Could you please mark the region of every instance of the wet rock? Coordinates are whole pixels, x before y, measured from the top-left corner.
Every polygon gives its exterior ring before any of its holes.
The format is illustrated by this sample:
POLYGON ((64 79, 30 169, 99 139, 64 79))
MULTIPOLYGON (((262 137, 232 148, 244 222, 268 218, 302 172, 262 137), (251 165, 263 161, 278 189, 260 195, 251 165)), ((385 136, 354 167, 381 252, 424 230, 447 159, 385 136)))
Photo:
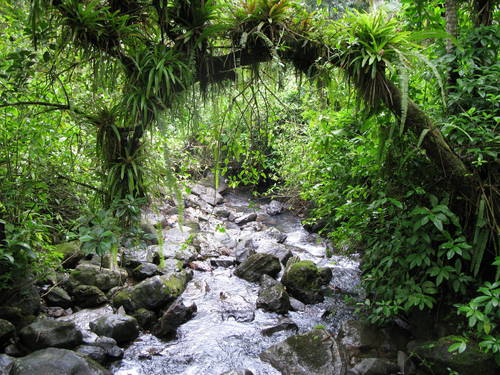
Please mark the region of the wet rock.
POLYGON ((0 375, 8 375, 13 364, 15 360, 14 358, 8 355, 4 354, 0 354, 0 375))
POLYGON ((321 280, 321 284, 324 285, 328 285, 332 279, 332 271, 330 268, 326 267, 322 268, 319 268, 319 275, 321 280))
POLYGON ((184 263, 180 260, 171 258, 163 259, 163 263, 162 267, 158 262, 158 268, 161 274, 168 275, 182 271, 184 267, 184 263))
POLYGON ((0 349, 7 343, 10 338, 14 335, 15 331, 15 327, 13 324, 6 320, 2 319, 0 319, 0 349))
POLYGON ((212 270, 212 268, 209 262, 207 261, 193 261, 188 264, 188 267, 194 270, 195 270, 203 272, 211 272, 212 270))
POLYGON ((283 212, 284 211, 284 207, 282 203, 276 200, 272 200, 266 208, 265 210, 268 215, 271 216, 275 216, 283 212))
POLYGON ((220 375, 255 375, 250 370, 246 369, 232 369, 234 370, 230 370, 223 373, 220 375))
POLYGON ((237 260, 233 257, 227 256, 221 256, 221 257, 210 259, 210 265, 214 267, 218 267, 227 268, 235 265, 236 261, 237 260))
POLYGON ((177 327, 185 323, 190 320, 197 310, 197 306, 194 303, 188 306, 185 305, 181 299, 179 299, 171 305, 166 311, 161 318, 155 330, 155 336, 166 339, 174 339, 176 335, 177 327))
POLYGON ((123 358, 124 353, 123 349, 117 346, 117 342, 113 338, 104 336, 102 337, 98 337, 95 341, 93 345, 103 349, 107 357, 111 360, 115 360, 123 358))
POLYGON ((122 270, 113 270, 89 264, 80 264, 71 273, 70 278, 70 282, 74 289, 79 285, 90 285, 95 286, 105 293, 114 287, 123 285, 126 281, 127 275, 126 271, 122 270))
POLYGON ((280 283, 273 279, 267 275, 263 275, 261 279, 261 286, 258 294, 258 298, 256 304, 257 308, 261 308, 267 311, 274 312, 281 314, 285 314, 289 311, 290 307, 290 303, 288 294, 285 290, 284 286, 280 283))
POLYGON ((63 259, 61 263, 65 269, 72 269, 76 267, 81 259, 83 259, 85 255, 80 246, 81 245, 79 241, 73 241, 62 243, 55 245, 55 251, 63 254, 63 259))
POLYGON ((38 288, 35 286, 31 277, 25 277, 25 278, 12 281, 13 288, 0 290, 0 300, 4 306, 0 307, 0 318, 6 319, 17 326, 17 319, 11 319, 3 314, 10 309, 12 313, 14 308, 18 311, 15 313, 21 315, 19 321, 27 320, 30 316, 37 315, 41 308, 41 297, 38 288))
POLYGON ((142 264, 136 267, 132 272, 134 279, 141 281, 154 276, 160 274, 160 272, 157 265, 156 265, 152 263, 142 263, 142 264))
POLYGON ((27 354, 25 350, 21 349, 18 345, 14 344, 10 344, 6 346, 4 350, 7 355, 14 357, 20 357, 26 354, 27 354))
POLYGON ((219 297, 221 304, 221 314, 222 320, 229 320, 233 319, 239 322, 252 322, 255 318, 255 311, 254 306, 241 296, 227 293, 221 292, 219 297))
POLYGON ((228 218, 230 214, 230 212, 227 208, 223 207, 219 207, 214 210, 214 215, 224 218, 228 218))
POLYGON ((242 263, 235 269, 234 274, 239 277, 246 280, 251 282, 255 282, 259 281, 262 275, 266 274, 274 278, 281 270, 281 265, 279 259, 273 255, 260 253, 261 254, 254 254, 249 256, 247 260, 242 263))
POLYGON ((156 314, 152 311, 148 310, 144 308, 140 308, 131 315, 136 319, 138 323, 141 328, 149 330, 153 327, 157 320, 157 318, 156 314))
POLYGON ((74 297, 75 303, 78 306, 85 308, 96 307, 108 301, 106 296, 98 287, 91 285, 80 285, 74 288, 72 293, 74 297))
POLYGON ((260 244, 257 250, 256 249, 257 253, 261 253, 270 254, 278 258, 283 265, 286 265, 287 261, 293 256, 290 246, 278 243, 269 242, 265 242, 260 244))
POLYGON ((498 368, 491 354, 481 352, 476 344, 469 342, 465 351, 461 353, 448 351, 449 346, 454 343, 453 336, 446 336, 437 340, 419 341, 413 341, 408 344, 408 349, 410 356, 427 364, 432 368, 433 374, 438 375, 447 375, 450 373, 449 369, 456 371, 461 375, 490 375, 497 374, 498 368))
POLYGON ((24 345, 32 350, 42 349, 48 347, 72 348, 82 343, 82 333, 76 329, 75 324, 71 322, 56 320, 40 319, 23 328, 19 333, 21 341, 24 345))
POLYGON ((235 219, 234 221, 236 224, 241 226, 256 220, 257 216, 257 214, 255 213, 246 213, 248 214, 243 214, 235 219))
POLYGON ((202 199, 200 197, 193 194, 189 194, 184 197, 185 199, 185 207, 191 207, 198 208, 204 212, 210 212, 213 210, 213 206, 208 203, 202 199))
POLYGON ((78 354, 70 350, 54 348, 48 348, 34 352, 27 356, 22 358, 16 359, 9 374, 10 375, 57 374, 92 375, 111 375, 111 373, 97 363, 78 354))
MULTIPOLYGON (((173 258, 188 262, 196 259, 198 255, 198 250, 192 245, 196 237, 195 233, 192 228, 186 226, 181 227, 176 227, 169 230, 164 233, 164 244, 160 250, 165 258, 173 258)), ((154 263, 158 264, 159 262, 155 260, 160 258, 155 256, 154 263)))
POLYGON ((293 311, 304 311, 306 307, 306 305, 300 301, 292 297, 289 297, 291 309, 293 311))
POLYGON ((215 189, 198 184, 191 185, 191 192, 196 195, 205 202, 212 206, 218 205, 218 204, 222 203, 224 199, 221 194, 216 191, 215 189))
POLYGON ((76 352, 81 355, 87 358, 89 358, 101 364, 105 364, 106 362, 106 354, 105 350, 97 346, 93 345, 81 345, 75 349, 76 352))
POLYGON ((153 311, 164 307, 170 302, 174 300, 182 293, 188 280, 188 276, 186 272, 182 273, 152 277, 141 282, 131 287, 126 288, 118 292, 113 298, 113 305, 116 307, 123 306, 128 313, 132 313, 141 308, 145 308, 153 311))
POLYGON ((244 262, 249 256, 255 254, 256 252, 256 247, 252 239, 250 238, 242 238, 238 243, 235 249, 234 250, 234 255, 236 259, 237 262, 240 263, 244 262))
POLYGON ((10 322, 17 328, 21 328, 31 323, 35 320, 35 315, 28 315, 23 312, 21 308, 17 307, 9 306, 0 306, 0 319, 4 319, 10 322))
POLYGON ((400 373, 407 375, 415 374, 416 370, 416 367, 414 363, 408 356, 405 352, 401 351, 398 351, 397 356, 397 360, 398 366, 400 370, 400 373))
POLYGON ((45 297, 48 306, 58 306, 64 308, 64 309, 70 307, 72 304, 72 300, 68 293, 63 289, 59 287, 52 287, 48 293, 45 297))
POLYGON ((286 268, 282 278, 282 282, 291 296, 292 296, 304 303, 310 304, 322 302, 324 298, 321 292, 321 286, 324 285, 324 280, 315 264, 311 261, 301 261, 288 265, 286 268))
POLYGON ((270 336, 275 333, 283 331, 292 330, 298 331, 298 327, 296 323, 291 320, 291 319, 286 318, 281 320, 278 324, 270 327, 265 328, 261 331, 262 335, 266 336, 270 336))
POLYGON ((347 375, 395 375, 399 374, 399 367, 394 363, 385 359, 377 358, 365 358, 352 369, 348 370, 347 375))
POLYGON ((344 373, 345 369, 341 357, 339 348, 336 342, 327 331, 320 329, 316 329, 304 334, 292 336, 280 343, 272 346, 260 354, 260 358, 264 361, 269 363, 284 375, 340 375, 344 373))
POLYGON ((136 246, 138 247, 128 248, 123 250, 121 260, 122 258, 122 263, 125 268, 133 269, 146 262, 151 263, 153 262, 154 256, 158 250, 158 246, 149 246, 145 248, 140 246, 136 246))
POLYGON ((100 317, 96 322, 90 322, 90 329, 99 336, 103 336, 110 337, 117 341, 118 344, 132 341, 139 336, 139 332, 137 320, 132 316, 117 314, 100 317))

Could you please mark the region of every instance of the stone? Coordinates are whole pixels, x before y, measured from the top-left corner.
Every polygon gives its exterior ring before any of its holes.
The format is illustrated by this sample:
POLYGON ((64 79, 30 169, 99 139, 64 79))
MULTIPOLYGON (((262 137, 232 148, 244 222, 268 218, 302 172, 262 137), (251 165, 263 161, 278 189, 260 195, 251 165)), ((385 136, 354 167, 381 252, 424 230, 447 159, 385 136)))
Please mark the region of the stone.
POLYGON ((14 357, 20 357, 26 354, 25 350, 21 349, 18 345, 14 344, 10 344, 6 346, 4 350, 7 355, 14 357))
POLYGON ((110 337, 103 336, 97 338, 93 344, 94 345, 104 350, 107 357, 111 360, 115 360, 123 358, 124 354, 124 350, 117 346, 117 341, 110 337))
POLYGON ((275 216, 282 213, 284 211, 284 207, 282 203, 276 200, 272 200, 267 206, 265 209, 266 213, 270 216, 275 216))
POLYGON ((288 294, 282 284, 276 281, 269 276, 265 274, 261 278, 261 286, 259 290, 258 297, 256 304, 257 308, 261 308, 266 311, 275 312, 281 314, 286 314, 290 309, 290 303, 288 294))
POLYGON ((141 308, 143 308, 154 311, 165 307, 171 302, 175 300, 184 290, 190 276, 185 272, 168 275, 157 276, 147 279, 133 286, 124 289, 115 294, 112 301, 115 307, 123 306, 128 314, 130 314, 141 308))
POLYGON ((166 311, 160 319, 159 323, 155 329, 154 334, 158 337, 165 339, 174 339, 176 335, 177 327, 185 323, 190 320, 197 311, 197 307, 194 303, 188 306, 185 305, 181 299, 179 299, 171 305, 166 311))
POLYGON ((105 293, 114 287, 123 285, 128 277, 127 272, 121 269, 113 270, 89 264, 80 264, 71 272, 69 281, 73 288, 79 285, 90 285, 95 286, 105 293))
POLYGON ((306 305, 300 301, 292 297, 289 297, 290 303, 290 310, 295 311, 303 311, 306 309, 306 305))
POLYGON ((324 268, 320 268, 318 269, 321 282, 322 285, 328 285, 332 279, 333 276, 331 268, 325 267, 324 268))
POLYGON ((149 247, 135 246, 137 247, 128 248, 124 249, 121 256, 123 266, 129 269, 133 269, 146 262, 148 263, 152 263, 155 255, 158 251, 158 246, 147 246, 149 247))
POLYGON ((76 267, 81 259, 83 259, 85 256, 84 252, 81 249, 81 245, 79 241, 72 241, 70 242, 66 242, 55 245, 54 251, 63 254, 63 259, 61 263, 65 269, 72 269, 76 267))
POLYGON ((141 281, 154 276, 160 274, 160 272, 157 265, 156 265, 152 263, 143 263, 133 269, 132 274, 135 280, 141 281))
POLYGON ((57 320, 40 319, 23 328, 19 333, 21 341, 24 345, 32 350, 42 349, 49 347, 72 348, 82 343, 82 333, 76 328, 74 323, 70 322, 57 320))
POLYGON ((14 358, 6 354, 0 354, 0 375, 8 375, 13 364, 15 360, 14 358))
POLYGON ((218 205, 218 204, 222 203, 224 199, 221 194, 211 187, 200 185, 202 184, 195 184, 191 186, 191 193, 196 195, 202 199, 205 202, 212 206, 218 205))
POLYGON ((235 249, 234 250, 234 255, 236 259, 237 262, 240 263, 244 262, 249 256, 255 254, 256 252, 256 247, 252 239, 253 238, 242 238, 238 243, 235 249))
POLYGON ((210 259, 210 265, 213 267, 218 267, 227 268, 235 265, 236 261, 237 260, 233 257, 227 256, 221 256, 217 258, 210 259))
POLYGON ((74 288, 72 293, 74 297, 75 305, 85 308, 96 307, 108 301, 106 296, 98 287, 91 285, 79 285, 74 288))
POLYGON ((266 274, 274 278, 281 270, 281 265, 279 259, 273 255, 260 253, 261 254, 254 254, 249 256, 247 260, 242 263, 235 269, 234 274, 239 277, 246 280, 251 282, 255 282, 259 281, 262 275, 266 274))
POLYGON ((61 307, 65 309, 71 307, 72 303, 72 300, 68 293, 62 288, 56 286, 50 289, 49 291, 45 296, 45 300, 48 306, 56 306, 61 307))
POLYGON ((0 348, 2 348, 14 334, 15 332, 15 327, 13 324, 6 320, 2 319, 0 319, 0 348))
MULTIPOLYGON (((37 315, 41 308, 41 299, 39 291, 31 277, 32 276, 23 276, 23 279, 17 279, 12 281, 12 288, 0 290, 0 300, 4 306, 0 307, 0 310, 11 309, 17 309, 17 313, 21 314, 19 321, 27 320, 28 316, 37 315)), ((17 326, 17 322, 9 317, 2 316, 4 311, 0 311, 0 318, 6 319, 17 326)))
POLYGON ((248 214, 243 214, 236 218, 234 221, 237 225, 241 226, 256 220, 257 216, 257 214, 255 213, 246 213, 248 214))
POLYGON ((255 308, 253 304, 249 302, 243 297, 241 295, 223 292, 220 292, 221 317, 224 321, 233 319, 238 322, 252 322, 255 318, 255 308))
POLYGON ((261 330, 261 334, 265 336, 270 336, 275 333, 283 331, 292 330, 298 331, 298 327, 297 324, 290 319, 288 318, 284 318, 277 324, 273 326, 268 327, 261 330))
POLYGON ((238 368, 240 369, 235 369, 227 371, 221 374, 222 375, 254 375, 253 372, 247 369, 238 368))
POLYGON ((111 375, 111 373, 100 365, 92 360, 84 357, 70 350, 55 348, 49 348, 36 351, 25 357, 16 359, 9 374, 9 375, 60 374, 87 375, 111 375))
POLYGON ((17 307, 9 306, 0 306, 0 319, 4 319, 10 322, 17 328, 21 328, 31 323, 35 320, 35 315, 27 315, 23 312, 21 308, 17 307))
POLYGON ((102 348, 94 345, 81 345, 74 350, 79 354, 83 356, 91 359, 101 364, 105 364, 107 359, 106 355, 106 351, 102 348))
POLYGON ((465 351, 461 353, 448 351, 449 346, 454 343, 453 336, 445 336, 437 340, 417 341, 410 342, 408 345, 408 351, 411 357, 427 363, 432 369, 434 375, 449 375, 449 369, 456 371, 461 375, 490 375, 497 374, 498 367, 496 365, 493 356, 488 353, 481 352, 477 344, 469 342, 465 351))
POLYGON ((278 243, 266 241, 261 243, 256 251, 259 253, 271 254, 278 258, 283 265, 286 265, 287 261, 293 256, 290 246, 278 243))
POLYGON ((281 281, 286 288, 289 294, 295 298, 306 304, 313 304, 323 301, 324 297, 321 291, 321 286, 324 285, 324 281, 316 265, 311 261, 301 261, 287 265, 281 281))
POLYGON ((136 319, 138 323, 141 328, 149 330, 153 327, 157 320, 157 315, 152 311, 148 310, 144 308, 140 308, 131 315, 136 319))
POLYGON ((331 335, 326 330, 320 329, 315 329, 304 334, 291 336, 284 341, 274 345, 261 353, 260 358, 264 361, 269 363, 284 375, 341 375, 346 371, 343 363, 338 345, 331 335))
POLYGON ((394 363, 386 359, 376 358, 365 358, 355 366, 347 372, 347 375, 399 375, 399 367, 394 363))
POLYGON ((117 314, 111 314, 113 315, 104 316, 91 323, 90 321, 90 330, 100 336, 112 337, 118 344, 132 341, 139 336, 139 330, 137 320, 132 316, 117 314))

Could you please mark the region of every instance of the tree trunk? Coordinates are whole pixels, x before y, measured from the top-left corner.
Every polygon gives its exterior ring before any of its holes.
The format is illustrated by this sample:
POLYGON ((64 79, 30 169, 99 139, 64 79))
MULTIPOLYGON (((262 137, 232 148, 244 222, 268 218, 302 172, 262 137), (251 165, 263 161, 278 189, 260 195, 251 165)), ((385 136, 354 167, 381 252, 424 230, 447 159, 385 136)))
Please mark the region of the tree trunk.
POLYGON ((474 6, 474 10, 475 16, 474 22, 476 27, 483 26, 488 26, 492 25, 493 15, 494 3, 499 0, 474 0, 473 2, 474 6))
MULTIPOLYGON (((458 25, 457 8, 457 4, 456 0, 446 0, 446 30, 453 38, 457 38, 458 34, 458 25)), ((454 58, 450 63, 450 70, 448 74, 448 80, 447 78, 448 86, 447 90, 449 94, 456 85, 457 81, 459 77, 457 70, 457 62, 454 58)), ((455 46, 451 38, 448 38, 446 47, 446 51, 448 55, 455 56, 455 46)))

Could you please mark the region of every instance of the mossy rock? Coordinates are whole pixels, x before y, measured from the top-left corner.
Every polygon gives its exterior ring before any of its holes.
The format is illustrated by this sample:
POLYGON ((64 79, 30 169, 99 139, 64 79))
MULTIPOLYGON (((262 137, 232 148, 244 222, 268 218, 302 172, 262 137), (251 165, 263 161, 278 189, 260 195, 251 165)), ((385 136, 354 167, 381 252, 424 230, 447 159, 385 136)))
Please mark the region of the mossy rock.
POLYGON ((6 344, 8 339, 13 336, 15 332, 15 328, 13 324, 6 320, 2 319, 0 319, 0 348, 5 344, 6 344))
POLYGON ((434 375, 449 375, 449 369, 456 371, 461 375, 492 375, 497 374, 498 367, 496 365, 493 356, 490 354, 481 352, 477 344, 470 342, 465 351, 461 353, 455 352, 449 352, 448 348, 454 343, 453 336, 446 336, 437 340, 421 341, 413 341, 408 344, 408 350, 414 358, 431 367, 434 375))
POLYGON ((108 291, 114 287, 123 285, 128 277, 127 272, 121 269, 113 270, 89 264, 81 264, 74 270, 71 273, 69 282, 72 288, 75 288, 79 285, 91 285, 95 286, 104 292, 108 291))
POLYGON ((242 263, 235 269, 234 274, 239 277, 248 281, 252 282, 256 282, 260 280, 261 276, 265 274, 274 277, 279 273, 281 269, 281 265, 279 259, 271 254, 259 253, 251 255, 242 263))
POLYGON ((62 264, 64 268, 69 269, 75 268, 80 260, 85 256, 84 252, 81 249, 81 243, 78 241, 72 241, 70 242, 66 242, 55 245, 55 251, 62 254, 62 264))
POLYGON ((321 286, 324 285, 326 280, 316 265, 311 261, 301 261, 293 263, 289 263, 286 268, 282 279, 282 282, 290 295, 304 303, 310 304, 322 302, 324 298, 321 290, 321 286))

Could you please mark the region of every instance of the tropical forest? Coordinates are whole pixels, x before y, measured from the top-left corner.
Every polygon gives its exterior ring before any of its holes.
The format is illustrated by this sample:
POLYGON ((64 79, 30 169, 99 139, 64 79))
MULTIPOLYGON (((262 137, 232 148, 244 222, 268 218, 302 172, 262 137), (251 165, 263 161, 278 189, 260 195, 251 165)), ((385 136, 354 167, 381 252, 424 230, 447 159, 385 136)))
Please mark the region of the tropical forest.
POLYGON ((0 0, 0 375, 495 375, 500 365, 500 2, 491 0, 0 0))

